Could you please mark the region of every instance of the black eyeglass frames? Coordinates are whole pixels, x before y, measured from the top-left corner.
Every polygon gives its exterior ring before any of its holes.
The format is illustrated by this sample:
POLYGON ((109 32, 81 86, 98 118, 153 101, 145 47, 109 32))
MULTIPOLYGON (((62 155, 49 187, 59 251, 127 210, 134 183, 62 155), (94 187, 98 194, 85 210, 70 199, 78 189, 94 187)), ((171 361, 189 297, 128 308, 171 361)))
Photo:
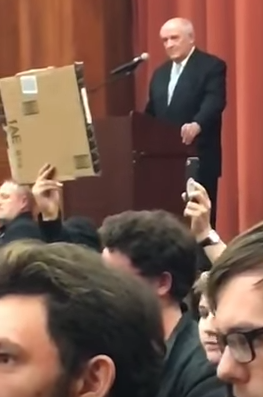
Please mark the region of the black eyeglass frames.
POLYGON ((255 350, 254 343, 256 339, 263 336, 263 327, 247 331, 238 331, 229 333, 225 335, 219 334, 217 336, 218 344, 221 351, 224 352, 227 345, 231 353, 236 361, 240 363, 245 364, 252 362, 256 356, 255 350))

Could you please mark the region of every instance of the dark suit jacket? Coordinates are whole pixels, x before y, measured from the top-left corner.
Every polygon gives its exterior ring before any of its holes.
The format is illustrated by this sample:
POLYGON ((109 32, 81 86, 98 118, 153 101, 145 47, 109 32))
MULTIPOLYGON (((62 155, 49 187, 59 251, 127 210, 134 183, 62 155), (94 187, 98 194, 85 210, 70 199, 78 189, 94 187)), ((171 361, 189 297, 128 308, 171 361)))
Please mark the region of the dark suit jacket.
POLYGON ((13 241, 18 240, 29 239, 42 240, 42 236, 38 224, 34 220, 30 212, 26 212, 19 215, 15 218, 1 227, 0 234, 0 246, 4 245, 13 241))
POLYGON ((38 220, 39 225, 44 241, 48 243, 58 242, 62 241, 77 244, 83 245, 95 250, 100 253, 102 248, 99 234, 95 226, 88 218, 80 216, 71 217, 62 222, 60 215, 57 219, 49 221, 44 221, 40 213, 38 220))
POLYGON ((226 104, 226 66, 225 62, 213 55, 195 49, 188 60, 180 76, 174 91, 172 99, 169 106, 167 106, 167 95, 171 69, 172 65, 172 61, 168 61, 155 70, 150 83, 149 98, 145 111, 152 116, 167 120, 179 127, 186 123, 195 121, 200 125, 202 130, 196 139, 197 150, 200 158, 200 168, 208 170, 214 174, 219 176, 221 173, 221 135, 222 113, 226 104))
POLYGON ((197 323, 191 317, 191 313, 184 313, 167 344, 167 355, 164 367, 164 371, 160 389, 157 397, 226 397, 227 393, 227 388, 217 377, 216 372, 216 368, 209 363, 199 340, 198 327, 197 323))

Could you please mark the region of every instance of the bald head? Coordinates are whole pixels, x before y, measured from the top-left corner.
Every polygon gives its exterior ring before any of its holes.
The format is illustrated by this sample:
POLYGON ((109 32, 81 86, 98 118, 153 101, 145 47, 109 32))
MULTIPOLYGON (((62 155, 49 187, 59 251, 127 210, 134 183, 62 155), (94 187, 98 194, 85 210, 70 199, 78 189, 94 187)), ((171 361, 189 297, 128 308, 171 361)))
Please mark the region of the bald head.
POLYGON ((161 27, 160 32, 160 37, 163 42, 166 52, 169 58, 176 62, 180 62, 184 60, 188 55, 193 48, 195 39, 194 34, 194 29, 192 24, 189 20, 182 18, 174 18, 169 20, 161 27))
POLYGON ((183 18, 173 18, 164 23, 160 30, 160 35, 167 30, 171 30, 175 29, 180 31, 183 33, 184 33, 192 38, 194 38, 194 29, 193 25, 191 21, 183 18))

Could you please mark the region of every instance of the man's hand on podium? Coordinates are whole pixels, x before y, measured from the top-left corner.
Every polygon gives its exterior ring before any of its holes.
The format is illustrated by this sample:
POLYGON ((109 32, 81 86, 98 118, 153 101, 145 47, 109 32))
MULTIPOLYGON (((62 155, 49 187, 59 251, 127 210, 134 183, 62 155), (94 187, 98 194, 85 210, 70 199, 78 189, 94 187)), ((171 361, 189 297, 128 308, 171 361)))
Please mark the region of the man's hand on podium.
POLYGON ((187 145, 190 145, 193 141, 196 136, 201 132, 201 128, 198 123, 194 122, 190 123, 187 123, 182 126, 181 131, 182 142, 187 145))

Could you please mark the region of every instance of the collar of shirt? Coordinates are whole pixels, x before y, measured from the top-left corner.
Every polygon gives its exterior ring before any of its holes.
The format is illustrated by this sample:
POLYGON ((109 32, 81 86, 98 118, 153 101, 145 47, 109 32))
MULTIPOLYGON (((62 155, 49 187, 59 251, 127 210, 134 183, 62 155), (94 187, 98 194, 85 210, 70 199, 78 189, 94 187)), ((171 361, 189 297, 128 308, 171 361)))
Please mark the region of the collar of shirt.
POLYGON ((185 59, 182 61, 180 63, 181 66, 180 71, 182 71, 186 65, 190 57, 194 51, 195 50, 195 46, 192 47, 192 48, 185 59))

